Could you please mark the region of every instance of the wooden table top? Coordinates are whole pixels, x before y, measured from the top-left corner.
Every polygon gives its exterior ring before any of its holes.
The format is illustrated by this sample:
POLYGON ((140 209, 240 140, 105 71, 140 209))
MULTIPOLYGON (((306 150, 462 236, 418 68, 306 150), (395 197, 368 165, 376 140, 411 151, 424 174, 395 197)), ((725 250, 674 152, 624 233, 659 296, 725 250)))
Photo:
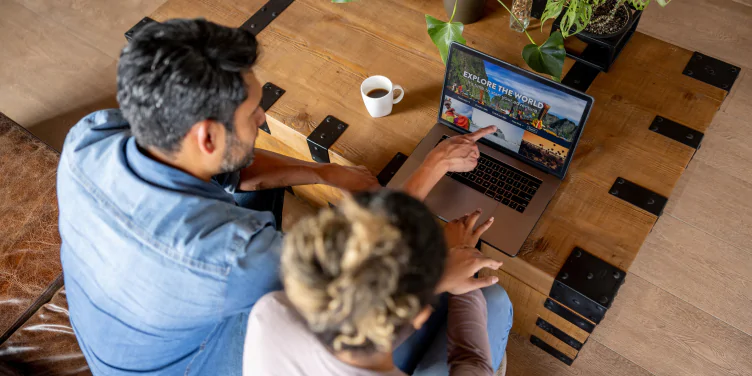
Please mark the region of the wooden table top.
MULTIPOLYGON (((330 159, 336 163, 366 165, 375 175, 399 152, 409 154, 436 122, 444 70, 438 51, 427 36, 424 13, 446 20, 442 2, 434 0, 364 0, 347 4, 333 4, 325 0, 296 0, 258 35, 260 55, 254 70, 260 82, 272 82, 287 91, 267 113, 272 137, 309 158, 306 138, 326 116, 333 115, 350 125, 330 150, 330 159), (370 118, 359 94, 360 83, 370 75, 383 75, 406 88, 405 99, 395 106, 392 115, 378 119, 370 118)), ((505 270, 519 278, 521 273, 539 276, 528 284, 547 295, 554 278, 575 245, 624 270, 628 269, 658 217, 609 194, 609 187, 621 176, 668 198, 695 151, 690 147, 648 130, 655 116, 660 115, 702 132, 706 130, 727 92, 681 74, 692 52, 636 32, 608 73, 599 74, 587 91, 596 101, 564 182, 516 259, 506 259, 505 270)), ((525 35, 510 30, 507 12, 493 1, 488 1, 486 15, 479 22, 466 26, 464 34, 469 46, 528 70, 521 56, 522 47, 529 43, 525 35)), ((170 0, 150 16, 156 20, 200 17, 229 26, 238 27, 264 4, 264 0, 170 0)), ((547 24, 543 33, 538 26, 530 29, 533 37, 539 44, 544 41, 551 26, 547 24)), ((573 61, 567 58, 565 72, 571 68, 573 61)), ((574 37, 568 43, 577 43, 574 37)))

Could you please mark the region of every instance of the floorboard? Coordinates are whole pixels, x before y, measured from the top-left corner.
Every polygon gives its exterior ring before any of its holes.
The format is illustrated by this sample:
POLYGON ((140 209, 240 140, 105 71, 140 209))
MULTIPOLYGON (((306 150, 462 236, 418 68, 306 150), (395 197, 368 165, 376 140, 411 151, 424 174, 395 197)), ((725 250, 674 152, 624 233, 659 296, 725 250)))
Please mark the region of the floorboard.
POLYGON ((752 251, 729 244, 693 226, 687 224, 669 215, 664 215, 656 225, 644 244, 630 270, 630 274, 638 276, 707 313, 716 317, 747 334, 752 334, 752 290, 748 287, 752 286, 752 251))
POLYGON ((118 58, 121 50, 125 43, 124 33, 144 16, 150 14, 167 0, 123 0, 113 1, 91 0, 14 0, 51 22, 56 22, 66 27, 73 34, 113 58, 118 58))
POLYGON ((567 376, 571 375, 584 376, 647 376, 652 374, 596 341, 591 339, 579 354, 572 366, 567 366, 547 353, 533 345, 529 341, 516 334, 511 334, 509 340, 507 350, 508 363, 507 376, 567 376))
POLYGON ((708 376, 749 375, 752 368, 752 337, 668 293, 634 274, 630 274, 605 318, 592 334, 591 338, 599 342, 638 365, 657 375, 708 376))

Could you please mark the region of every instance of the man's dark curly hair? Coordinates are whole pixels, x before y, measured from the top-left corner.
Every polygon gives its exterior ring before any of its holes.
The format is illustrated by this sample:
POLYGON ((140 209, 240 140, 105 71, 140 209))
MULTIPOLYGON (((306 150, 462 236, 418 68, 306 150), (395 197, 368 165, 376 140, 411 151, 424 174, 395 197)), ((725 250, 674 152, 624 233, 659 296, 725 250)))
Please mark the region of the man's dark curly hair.
POLYGON ((286 236, 282 256, 282 274, 287 296, 323 344, 337 351, 346 350, 368 353, 392 350, 396 336, 402 329, 410 325, 419 312, 434 299, 436 287, 443 272, 447 252, 443 232, 430 211, 419 201, 403 193, 384 189, 377 192, 360 193, 342 201, 336 209, 324 209, 316 216, 300 220, 286 236))
POLYGON ((118 65, 117 98, 124 117, 129 121, 133 134, 141 147, 152 146, 168 153, 179 150, 180 142, 196 122, 209 119, 222 123, 232 133, 234 114, 238 106, 248 98, 248 91, 243 76, 251 67, 257 57, 257 41, 251 33, 243 30, 221 26, 202 19, 175 19, 160 23, 153 23, 140 30, 122 51, 118 65))

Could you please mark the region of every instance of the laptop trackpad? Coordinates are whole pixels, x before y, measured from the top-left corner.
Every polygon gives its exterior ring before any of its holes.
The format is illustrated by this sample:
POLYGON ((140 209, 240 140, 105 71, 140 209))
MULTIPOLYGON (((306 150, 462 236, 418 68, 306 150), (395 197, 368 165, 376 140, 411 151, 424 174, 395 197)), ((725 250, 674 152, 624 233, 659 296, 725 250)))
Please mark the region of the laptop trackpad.
POLYGON ((477 223, 478 224, 482 223, 490 217, 494 212, 499 203, 494 200, 475 190, 448 177, 444 176, 427 196, 424 203, 430 208, 432 212, 443 220, 447 222, 465 215, 473 211, 478 208, 482 208, 482 213, 477 223))

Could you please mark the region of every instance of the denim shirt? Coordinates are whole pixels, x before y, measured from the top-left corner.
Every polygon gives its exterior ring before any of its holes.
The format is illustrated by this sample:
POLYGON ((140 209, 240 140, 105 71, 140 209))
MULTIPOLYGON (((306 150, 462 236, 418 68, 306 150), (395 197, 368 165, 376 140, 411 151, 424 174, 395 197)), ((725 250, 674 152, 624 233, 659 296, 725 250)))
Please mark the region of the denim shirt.
POLYGON ((217 176, 209 183, 151 159, 139 150, 127 123, 118 110, 105 110, 88 115, 71 130, 66 139, 58 170, 59 227, 62 240, 61 255, 71 323, 90 367, 95 375, 239 375, 248 313, 256 301, 266 293, 281 288, 278 273, 281 236, 274 228, 274 218, 271 213, 254 211, 236 206, 231 194, 239 182, 239 173, 217 176))

